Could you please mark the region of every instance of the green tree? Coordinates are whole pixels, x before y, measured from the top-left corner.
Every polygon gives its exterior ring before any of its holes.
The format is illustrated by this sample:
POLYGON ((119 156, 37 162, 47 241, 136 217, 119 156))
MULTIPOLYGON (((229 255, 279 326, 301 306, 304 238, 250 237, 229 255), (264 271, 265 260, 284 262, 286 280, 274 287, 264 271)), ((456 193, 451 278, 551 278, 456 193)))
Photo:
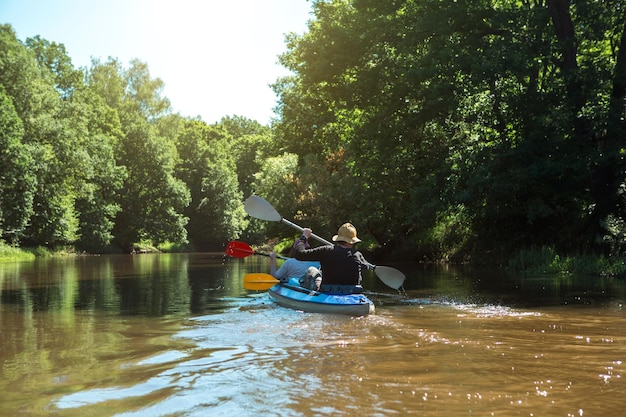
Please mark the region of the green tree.
POLYGON ((87 75, 89 87, 104 100, 105 104, 119 114, 121 137, 114 141, 116 165, 125 171, 122 188, 119 194, 119 211, 116 216, 113 231, 116 244, 124 250, 132 250, 134 244, 145 241, 157 244, 166 242, 177 243, 187 243, 186 226, 188 219, 182 214, 189 203, 189 192, 184 183, 175 177, 174 169, 178 158, 174 138, 165 136, 173 132, 163 131, 159 125, 160 118, 169 116, 169 101, 161 95, 163 84, 159 79, 151 79, 147 65, 136 60, 132 61, 130 68, 126 69, 114 58, 104 62, 94 61, 87 75))
POLYGON ((296 75, 276 82, 282 117, 276 127, 278 138, 289 152, 321 158, 301 158, 300 175, 313 169, 304 165, 310 160, 324 168, 323 160, 341 161, 344 178, 332 178, 332 170, 321 169, 310 186, 324 195, 327 190, 345 190, 329 207, 347 207, 379 244, 392 248, 396 242, 420 255, 427 245, 436 257, 456 252, 467 253, 508 251, 530 245, 553 245, 563 250, 583 250, 603 235, 602 220, 610 216, 622 217, 621 186, 623 179, 624 62, 621 58, 625 16, 623 3, 616 1, 570 3, 559 0, 540 2, 487 1, 415 1, 332 0, 314 2, 315 21, 310 23, 308 33, 288 37, 288 49, 280 61, 296 75), (448 245, 433 245, 432 239, 449 240, 448 245))
POLYGON ((77 87, 83 86, 83 71, 75 69, 64 45, 49 41, 38 36, 26 39, 25 44, 28 49, 33 52, 40 66, 50 70, 51 71, 47 74, 53 78, 50 80, 65 99, 69 98, 77 87))
POLYGON ((122 135, 119 118, 115 112, 105 104, 104 100, 83 84, 83 71, 74 69, 63 45, 35 37, 26 41, 27 46, 33 51, 40 66, 47 69, 53 83, 63 99, 58 118, 68 125, 65 129, 73 138, 67 153, 71 159, 66 159, 64 165, 69 168, 65 177, 70 179, 74 194, 74 204, 78 219, 77 247, 91 251, 101 251, 111 243, 112 237, 113 220, 120 208, 117 198, 125 176, 125 169, 116 165, 115 161, 114 148, 122 135))
POLYGON ((122 136, 120 122, 116 112, 104 104, 104 100, 88 88, 84 88, 74 94, 73 99, 81 104, 72 113, 72 118, 83 123, 83 134, 85 139, 82 145, 86 165, 83 174, 85 182, 77 199, 76 206, 79 213, 79 239, 76 245, 81 249, 93 252, 107 250, 112 242, 114 221, 121 208, 120 203, 120 192, 127 177, 126 167, 117 165, 115 153, 122 136))
POLYGON ((38 60, 43 55, 36 55, 17 39, 10 26, 5 25, 0 27, 0 82, 12 101, 15 109, 24 126, 23 144, 28 147, 30 155, 35 163, 33 167, 37 182, 37 188, 33 198, 33 210, 22 240, 25 244, 38 245, 58 245, 71 244, 77 239, 78 219, 74 204, 78 185, 76 181, 76 174, 80 169, 80 159, 72 152, 77 149, 76 142, 79 138, 70 121, 60 117, 64 104, 61 96, 54 84, 54 79, 49 68, 40 64, 38 60))
POLYGON ((259 171, 266 158, 279 152, 273 138, 270 128, 262 125, 255 121, 242 117, 233 116, 231 117, 224 117, 217 125, 226 131, 230 138, 230 151, 235 161, 237 174, 239 183, 239 188, 246 197, 253 193, 252 184, 254 180, 254 174, 259 171))
POLYGON ((213 250, 222 247, 225 241, 239 237, 246 224, 242 201, 242 194, 239 188, 232 149, 230 144, 231 138, 221 125, 209 126, 199 120, 187 120, 176 142, 180 159, 176 169, 177 177, 182 179, 190 190, 191 202, 185 213, 190 219, 188 226, 190 240, 196 248, 213 250))
POLYGON ((189 201, 189 193, 183 182, 174 177, 174 167, 176 156, 174 145, 157 135, 154 128, 141 118, 137 118, 135 124, 126 127, 126 131, 117 154, 128 172, 121 194, 120 201, 121 211, 117 214, 114 232, 115 238, 121 248, 132 250, 133 244, 143 241, 147 241, 157 244, 166 242, 185 243, 187 238, 185 228, 187 220, 182 214, 189 201))
POLYGON ((139 111, 148 121, 152 121, 161 116, 164 116, 170 113, 171 107, 169 100, 162 95, 164 83, 160 78, 155 79, 151 78, 147 64, 136 59, 130 62, 130 67, 124 71, 123 75, 126 83, 126 103, 128 104, 127 111, 139 111))
POLYGON ((23 236, 24 231, 33 212, 33 203, 36 181, 33 171, 34 162, 27 147, 22 144, 21 140, 24 134, 23 125, 14 108, 11 100, 5 93, 4 88, 0 85, 0 150, 0 215, 0 236, 6 241, 17 244, 23 236))
MULTIPOLYGON (((302 202, 297 200, 296 181, 295 177, 297 173, 299 156, 293 153, 285 153, 282 155, 266 158, 260 171, 255 174, 253 186, 254 194, 261 196, 278 209, 280 213, 287 217, 291 217, 291 214, 296 212, 298 206, 302 202)), ((256 221, 252 224, 254 227, 252 232, 268 231, 271 236, 286 236, 288 231, 286 228, 264 222, 260 224, 256 221)))

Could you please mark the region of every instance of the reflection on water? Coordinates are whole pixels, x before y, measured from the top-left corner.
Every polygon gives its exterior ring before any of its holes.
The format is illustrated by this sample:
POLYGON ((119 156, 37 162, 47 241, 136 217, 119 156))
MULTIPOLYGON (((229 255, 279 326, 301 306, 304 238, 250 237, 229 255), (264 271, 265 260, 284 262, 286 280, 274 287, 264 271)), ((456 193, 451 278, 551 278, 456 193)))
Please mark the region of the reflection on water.
POLYGON ((425 416, 488 415, 568 416, 621 415, 623 407, 626 328, 624 282, 608 279, 585 280, 566 278, 551 281, 545 277, 520 279, 480 272, 398 265, 409 277, 406 298, 368 276, 365 284, 377 306, 377 314, 360 318, 302 313, 273 305, 265 293, 249 293, 242 288, 242 274, 269 270, 267 260, 256 257, 224 260, 219 254, 186 254, 89 257, 0 265, 0 415, 127 416, 205 416, 209 415, 266 416, 360 415, 377 416, 416 414, 425 416))
POLYGON ((217 291, 222 295, 231 290, 234 296, 242 295, 239 283, 225 282, 224 269, 228 269, 221 257, 216 255, 203 258, 186 254, 170 255, 116 256, 58 258, 27 263, 0 264, 0 281, 2 285, 2 304, 22 306, 25 310, 38 311, 88 310, 105 311, 117 314, 161 316, 171 314, 187 314, 205 310, 210 302, 212 291, 217 291))

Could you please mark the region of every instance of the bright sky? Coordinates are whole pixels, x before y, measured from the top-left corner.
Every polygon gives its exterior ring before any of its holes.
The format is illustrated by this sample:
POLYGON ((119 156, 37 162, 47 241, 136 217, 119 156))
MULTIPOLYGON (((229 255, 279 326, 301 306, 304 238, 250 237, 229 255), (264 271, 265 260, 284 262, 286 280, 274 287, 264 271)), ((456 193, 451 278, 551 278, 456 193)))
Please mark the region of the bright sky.
POLYGON ((160 78, 165 84, 163 95, 170 99, 174 113, 192 117, 199 116, 207 123, 217 122, 224 116, 242 116, 267 124, 273 116, 277 98, 268 85, 289 72, 277 63, 278 55, 286 51, 284 35, 290 32, 301 34, 308 30, 306 24, 311 17, 311 2, 307 0, 38 0, 0 0, 0 23, 11 25, 21 41, 38 35, 49 41, 64 44, 75 67, 90 67, 92 57, 105 61, 110 57, 118 58, 126 69, 133 57, 147 63, 152 78, 160 78))

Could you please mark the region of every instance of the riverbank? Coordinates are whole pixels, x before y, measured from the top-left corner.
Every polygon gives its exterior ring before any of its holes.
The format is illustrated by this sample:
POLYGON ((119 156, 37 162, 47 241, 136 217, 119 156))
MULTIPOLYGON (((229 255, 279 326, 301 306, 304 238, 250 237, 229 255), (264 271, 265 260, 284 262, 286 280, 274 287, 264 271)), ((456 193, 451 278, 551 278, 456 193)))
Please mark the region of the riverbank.
POLYGON ((37 257, 34 252, 25 250, 20 248, 7 245, 0 240, 0 262, 8 262, 23 261, 33 260, 37 257))
POLYGON ((77 254, 72 248, 64 248, 51 250, 44 247, 28 248, 23 248, 12 246, 0 241, 0 263, 9 262, 14 262, 31 261, 37 258, 40 258, 56 256, 73 256, 77 254))
POLYGON ((554 248, 546 247, 534 248, 520 251, 515 255, 510 257, 506 268, 511 271, 518 273, 527 273, 533 275, 558 275, 562 276, 571 274, 597 276, 607 276, 621 278, 626 278, 626 259, 622 256, 585 255, 571 256, 565 256, 558 254, 554 248))
MULTIPOLYGON (((28 248, 23 248, 9 245, 0 240, 0 263, 7 262, 13 262, 30 261, 39 258, 55 256, 99 255, 102 253, 93 253, 81 252, 70 246, 50 249, 44 247, 28 248)), ((176 245, 168 243, 162 244, 157 247, 144 242, 133 245, 131 254, 156 253, 164 253, 193 252, 193 248, 188 246, 176 245)), ((103 251, 102 254, 115 254, 122 253, 119 249, 109 248, 110 250, 103 251)))
MULTIPOLYGON (((562 276, 574 274, 580 274, 592 276, 609 276, 619 278, 626 278, 626 259, 622 257, 606 257, 599 255, 561 256, 553 248, 543 247, 527 249, 511 256, 506 265, 499 265, 510 272, 534 275, 541 275, 562 276)), ((21 248, 8 245, 0 240, 0 263, 27 261, 42 257, 59 256, 71 256, 79 254, 71 248, 64 248, 52 250, 43 247, 33 248, 21 248)), ((162 245, 157 248, 150 245, 136 245, 132 253, 163 253, 186 252, 190 249, 171 245, 162 245)), ((275 241, 257 249, 268 252, 274 251, 288 255, 293 241, 275 241)))

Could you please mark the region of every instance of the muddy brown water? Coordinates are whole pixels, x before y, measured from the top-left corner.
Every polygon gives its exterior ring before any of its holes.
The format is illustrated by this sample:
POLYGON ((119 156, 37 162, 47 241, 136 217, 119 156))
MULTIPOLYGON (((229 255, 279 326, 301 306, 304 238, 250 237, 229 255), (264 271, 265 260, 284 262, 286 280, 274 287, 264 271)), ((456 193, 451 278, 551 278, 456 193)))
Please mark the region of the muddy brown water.
POLYGON ((365 278, 366 293, 376 304, 376 314, 361 318, 304 313, 275 306, 264 292, 252 293, 243 289, 243 274, 270 270, 266 258, 224 259, 221 254, 180 254, 172 255, 129 255, 69 258, 0 264, 0 416, 405 416, 621 416, 626 406, 626 319, 624 282, 618 279, 571 277, 511 277, 503 273, 406 264, 392 265, 407 273, 406 295, 385 287, 373 274, 365 278))

